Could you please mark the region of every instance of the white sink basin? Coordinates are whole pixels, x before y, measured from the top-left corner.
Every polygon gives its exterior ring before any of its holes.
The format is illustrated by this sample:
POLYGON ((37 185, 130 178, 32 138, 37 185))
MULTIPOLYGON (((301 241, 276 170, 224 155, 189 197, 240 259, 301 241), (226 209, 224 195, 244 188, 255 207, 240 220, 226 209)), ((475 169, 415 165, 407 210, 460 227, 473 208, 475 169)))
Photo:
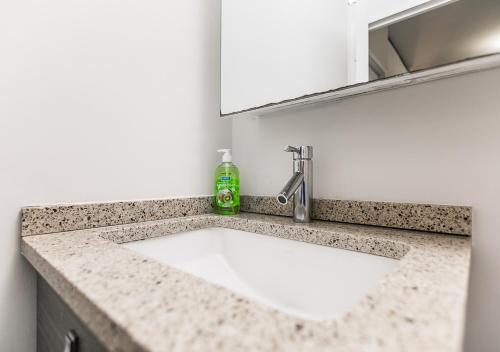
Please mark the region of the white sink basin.
POLYGON ((375 286, 378 280, 397 265, 398 260, 372 255, 262 235, 224 228, 207 228, 158 238, 122 244, 127 248, 211 282, 219 285, 289 314, 304 318, 317 320, 338 318, 352 307, 375 286))

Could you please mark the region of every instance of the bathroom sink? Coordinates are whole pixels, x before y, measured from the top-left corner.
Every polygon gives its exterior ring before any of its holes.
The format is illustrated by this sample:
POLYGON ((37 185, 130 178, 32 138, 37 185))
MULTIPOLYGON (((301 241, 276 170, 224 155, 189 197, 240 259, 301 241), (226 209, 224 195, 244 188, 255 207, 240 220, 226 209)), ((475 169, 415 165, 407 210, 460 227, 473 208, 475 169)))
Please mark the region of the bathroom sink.
POLYGON ((349 310, 376 285, 378 281, 398 264, 398 260, 356 252, 230 229, 213 227, 156 238, 122 244, 127 248, 223 287, 286 313, 307 319, 320 320, 338 318, 349 310))

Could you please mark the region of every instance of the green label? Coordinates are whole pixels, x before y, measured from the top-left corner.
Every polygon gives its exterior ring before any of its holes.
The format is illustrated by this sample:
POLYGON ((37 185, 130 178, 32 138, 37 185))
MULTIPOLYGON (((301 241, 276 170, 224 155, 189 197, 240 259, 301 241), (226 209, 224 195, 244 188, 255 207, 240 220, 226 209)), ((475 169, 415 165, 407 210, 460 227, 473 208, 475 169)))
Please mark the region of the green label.
POLYGON ((217 206, 222 207, 233 207, 239 204, 239 185, 233 183, 228 180, 222 180, 227 177, 221 177, 218 181, 216 185, 216 198, 217 206))

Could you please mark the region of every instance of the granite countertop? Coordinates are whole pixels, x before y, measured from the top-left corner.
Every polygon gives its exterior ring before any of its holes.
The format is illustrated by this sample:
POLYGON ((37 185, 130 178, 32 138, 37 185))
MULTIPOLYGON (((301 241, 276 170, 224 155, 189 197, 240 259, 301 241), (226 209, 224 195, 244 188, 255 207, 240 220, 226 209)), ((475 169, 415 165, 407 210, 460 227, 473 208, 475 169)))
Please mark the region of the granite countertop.
POLYGON ((305 224, 295 224, 290 218, 257 214, 244 213, 233 218, 207 214, 72 231, 26 236, 21 239, 22 253, 104 345, 112 351, 372 351, 460 351, 462 346, 471 246, 470 237, 321 221, 305 224), (337 321, 311 321, 287 315, 228 290, 140 255, 118 244, 205 227, 225 227, 400 259, 399 265, 382 279, 351 311, 337 321))

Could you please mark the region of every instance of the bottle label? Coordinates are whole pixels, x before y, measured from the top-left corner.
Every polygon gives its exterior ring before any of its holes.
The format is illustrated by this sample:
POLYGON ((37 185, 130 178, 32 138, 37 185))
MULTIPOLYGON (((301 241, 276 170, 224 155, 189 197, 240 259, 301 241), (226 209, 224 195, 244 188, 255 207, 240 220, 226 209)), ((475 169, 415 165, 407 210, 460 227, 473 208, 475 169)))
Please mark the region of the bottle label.
POLYGON ((235 184, 235 180, 232 180, 231 176, 221 176, 218 181, 216 185, 216 201, 218 207, 233 207, 239 204, 239 185, 235 184))

